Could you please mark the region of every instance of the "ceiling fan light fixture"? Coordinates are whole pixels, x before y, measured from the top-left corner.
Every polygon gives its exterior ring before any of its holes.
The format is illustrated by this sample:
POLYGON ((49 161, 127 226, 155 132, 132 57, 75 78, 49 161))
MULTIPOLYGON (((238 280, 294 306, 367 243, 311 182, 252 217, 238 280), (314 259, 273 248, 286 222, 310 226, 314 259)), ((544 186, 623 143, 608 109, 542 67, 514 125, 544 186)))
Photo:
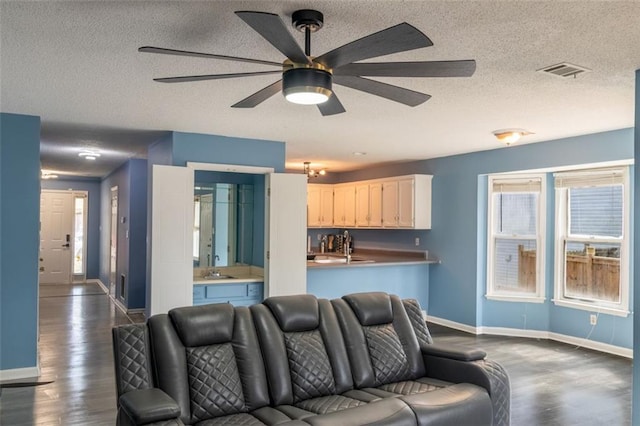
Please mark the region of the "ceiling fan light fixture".
POLYGON ((308 68, 292 68, 283 73, 283 93, 287 101, 298 104, 307 105, 316 105, 327 101, 332 96, 332 78, 331 73, 320 69, 308 68))
POLYGON ((520 140, 521 137, 528 135, 533 134, 533 133, 523 129, 503 129, 499 130, 496 130, 492 132, 499 141, 504 143, 508 146, 520 140))

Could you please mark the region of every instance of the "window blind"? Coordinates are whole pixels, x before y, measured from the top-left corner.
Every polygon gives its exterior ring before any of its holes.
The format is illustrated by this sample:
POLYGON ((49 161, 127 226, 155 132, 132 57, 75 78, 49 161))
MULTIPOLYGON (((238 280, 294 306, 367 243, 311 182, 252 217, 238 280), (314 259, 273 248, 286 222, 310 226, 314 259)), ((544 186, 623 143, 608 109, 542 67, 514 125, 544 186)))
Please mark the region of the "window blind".
POLYGON ((621 185, 624 183, 624 178, 625 168, 612 168, 587 170, 555 173, 554 176, 555 188, 595 187, 596 186, 621 185))
POLYGON ((516 179, 512 178, 510 179, 493 179, 492 184, 492 192, 497 193, 529 192, 541 192, 542 183, 540 178, 526 178, 516 179))

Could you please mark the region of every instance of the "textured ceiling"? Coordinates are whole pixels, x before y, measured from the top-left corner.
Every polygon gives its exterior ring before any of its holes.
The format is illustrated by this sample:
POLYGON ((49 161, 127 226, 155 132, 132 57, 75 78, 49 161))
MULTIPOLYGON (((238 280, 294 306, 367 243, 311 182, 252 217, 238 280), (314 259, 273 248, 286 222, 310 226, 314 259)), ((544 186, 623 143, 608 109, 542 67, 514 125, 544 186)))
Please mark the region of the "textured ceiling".
MULTIPOLYGON (((146 1, 0 2, 0 109, 5 112, 39 115, 42 119, 42 167, 82 175, 103 176, 127 158, 145 155, 147 145, 167 130, 206 133, 283 141, 287 143, 287 167, 301 168, 303 160, 334 171, 351 170, 383 162, 421 159, 501 147, 490 132, 496 129, 517 127, 536 132, 524 141, 528 143, 633 126, 634 71, 640 67, 640 2, 614 1, 390 1, 146 1), (254 10, 280 14, 289 26, 292 11, 312 7, 324 13, 325 27, 312 37, 312 54, 318 55, 353 40, 405 21, 423 31, 434 42, 434 46, 381 58, 388 61, 410 61, 476 59, 478 68, 472 78, 385 78, 380 80, 432 95, 431 99, 415 109, 338 85, 336 92, 348 112, 323 118, 315 107, 292 105, 278 94, 253 109, 233 109, 229 106, 278 79, 278 75, 176 84, 153 83, 153 77, 256 71, 271 68, 245 63, 139 53, 136 48, 146 45, 279 61, 285 58, 232 12, 239 10, 254 10), (576 78, 564 79, 536 72, 539 68, 565 61, 593 70, 576 78), (77 152, 83 147, 100 148, 104 155, 91 165, 78 161, 77 152), (353 156, 354 151, 365 151, 367 156, 353 156)), ((302 43, 303 35, 292 29, 295 37, 302 43)))

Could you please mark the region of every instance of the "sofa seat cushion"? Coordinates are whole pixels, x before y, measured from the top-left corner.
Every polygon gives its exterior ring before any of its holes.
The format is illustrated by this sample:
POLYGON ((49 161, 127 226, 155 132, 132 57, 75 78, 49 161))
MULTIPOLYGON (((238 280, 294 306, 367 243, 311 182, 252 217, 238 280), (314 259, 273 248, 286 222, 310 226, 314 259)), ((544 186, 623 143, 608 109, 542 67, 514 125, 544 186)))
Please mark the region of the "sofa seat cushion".
POLYGON ((380 398, 415 394, 429 392, 441 389, 452 385, 452 383, 446 382, 441 380, 424 377, 414 380, 410 380, 390 383, 373 388, 367 388, 361 389, 364 391, 380 398))
POLYGON ((324 414, 364 405, 366 404, 366 402, 340 395, 329 395, 310 399, 299 402, 295 406, 304 410, 319 414, 324 414))
POLYGON ((250 413, 242 413, 223 416, 202 421, 196 424, 198 426, 309 426, 300 420, 293 420, 288 416, 276 409, 269 407, 263 407, 250 413))
POLYGON ((264 426, 268 426, 253 415, 246 413, 241 413, 239 414, 234 414, 215 418, 206 420, 196 423, 197 426, 264 426))
POLYGON ((493 416, 491 400, 486 390, 478 386, 466 383, 460 383, 429 392, 419 393, 398 398, 408 404, 415 413, 419 425, 437 426, 442 425, 472 425, 476 426, 491 425, 493 416))
POLYGON ((374 426, 412 426, 416 425, 416 416, 408 405, 404 402, 397 398, 389 398, 378 400, 367 404, 330 413, 317 415, 304 418, 304 422, 308 423, 313 426, 359 426, 363 425, 374 426))

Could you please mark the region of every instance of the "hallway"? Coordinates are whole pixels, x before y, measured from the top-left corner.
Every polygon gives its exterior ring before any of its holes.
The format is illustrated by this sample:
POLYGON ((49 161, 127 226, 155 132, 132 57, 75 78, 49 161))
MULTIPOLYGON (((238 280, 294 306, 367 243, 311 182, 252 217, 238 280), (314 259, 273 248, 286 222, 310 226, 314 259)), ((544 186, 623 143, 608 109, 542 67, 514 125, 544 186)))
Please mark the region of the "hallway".
POLYGON ((41 373, 40 382, 53 381, 52 383, 34 387, 4 388, 0 398, 0 424, 5 425, 114 425, 116 414, 115 388, 112 358, 111 327, 115 325, 129 323, 130 319, 118 309, 97 283, 69 285, 41 285, 39 301, 40 319, 40 331, 39 352, 41 373))

